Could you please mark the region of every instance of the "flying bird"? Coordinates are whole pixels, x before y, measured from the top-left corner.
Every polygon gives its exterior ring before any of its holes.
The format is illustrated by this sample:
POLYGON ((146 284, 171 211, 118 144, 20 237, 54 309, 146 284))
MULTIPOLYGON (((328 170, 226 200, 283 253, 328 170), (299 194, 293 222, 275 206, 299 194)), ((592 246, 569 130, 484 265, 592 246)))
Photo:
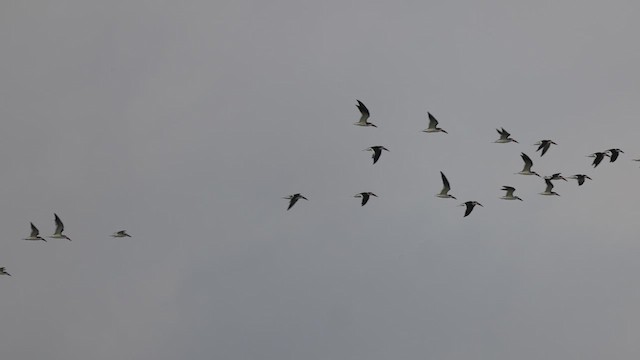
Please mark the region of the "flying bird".
POLYGON ((542 150, 541 155, 540 154, 541 158, 549 149, 552 144, 555 145, 557 145, 554 141, 550 140, 541 140, 534 144, 539 146, 536 151, 536 152, 542 150))
POLYGON ((11 276, 11 274, 7 272, 6 271, 5 267, 0 267, 0 275, 4 275, 11 276))
POLYGON ((544 177, 544 179, 555 180, 561 180, 568 181, 567 179, 562 176, 561 177, 561 173, 556 173, 552 175, 544 177))
POLYGON ((601 163, 605 156, 609 157, 609 155, 605 152, 596 152, 592 154, 587 156, 588 157, 593 157, 594 159, 592 163, 592 164, 594 168, 598 166, 601 163))
POLYGON ((356 105, 359 110, 361 113, 361 117, 359 121, 353 124, 355 125, 369 127, 367 126, 378 127, 372 123, 368 122, 367 121, 370 116, 369 110, 367 108, 360 100, 357 100, 358 104, 356 105))
POLYGON ((515 174, 526 175, 535 175, 539 177, 541 176, 537 173, 531 170, 533 163, 529 156, 528 157, 525 153, 521 153, 521 157, 524 161, 524 165, 523 170, 515 174))
POLYGON ((589 176, 582 174, 578 174, 568 177, 571 179, 576 179, 578 183, 579 186, 583 185, 586 179, 592 180, 589 176))
POLYGON ((22 239, 25 240, 35 240, 33 241, 41 240, 46 242, 46 239, 42 238, 44 237, 39 236, 39 231, 32 222, 31 224, 30 222, 31 228, 31 232, 29 237, 22 239))
POLYGON ((438 123, 436 119, 432 114, 428 112, 429 124, 427 129, 423 130, 423 132, 431 133, 438 132, 442 132, 448 134, 448 132, 441 128, 437 127, 438 123))
POLYGON ((466 206, 466 208, 465 213, 463 217, 465 217, 469 215, 472 211, 475 206, 478 205, 482 207, 483 207, 483 205, 476 201, 468 201, 464 203, 459 205, 460 206, 466 206))
POLYGON ((360 193, 355 195, 354 197, 358 198, 362 198, 361 205, 362 206, 364 206, 369 200, 370 196, 378 197, 377 196, 377 195, 372 192, 362 192, 360 193))
POLYGON ((55 218, 54 220, 56 225, 56 229, 53 235, 49 236, 49 238, 57 238, 66 239, 70 241, 72 240, 67 236, 62 234, 64 230, 64 226, 58 215, 54 213, 55 218))
POLYGON ((500 128, 502 129, 496 129, 496 131, 500 134, 500 138, 494 142, 497 143, 504 143, 513 142, 517 143, 519 142, 512 138, 510 138, 510 136, 511 134, 507 132, 504 128, 500 128))
POLYGON ((501 190, 506 191, 506 192, 505 196, 500 197, 501 199, 508 200, 518 200, 523 201, 522 199, 517 196, 514 196, 514 194, 515 188, 510 186, 503 186, 501 190))
POLYGON ((372 157, 373 159, 373 164, 375 164, 381 156, 382 150, 389 152, 390 151, 383 146, 372 146, 372 147, 362 150, 365 151, 372 151, 373 153, 372 157))
POLYGON ((294 194, 283 198, 290 200, 289 203, 287 210, 290 210, 296 203, 299 199, 309 200, 307 198, 303 196, 299 193, 295 193, 297 194, 294 194))
POLYGON ((606 151, 611 153, 610 157, 610 161, 611 163, 616 161, 616 160, 619 156, 620 153, 625 153, 621 150, 616 148, 612 149, 610 149, 606 151))
POLYGON ((555 195, 560 196, 559 194, 553 191, 552 190, 554 186, 550 179, 545 179, 546 187, 544 192, 540 193, 542 195, 555 195))
POLYGON ((442 171, 440 172, 443 184, 443 187, 440 193, 436 194, 437 197, 444 198, 451 198, 456 199, 455 197, 449 194, 448 193, 450 189, 450 185, 448 180, 442 171))
POLYGON ((112 234, 111 237, 117 238, 130 237, 132 237, 125 231, 127 230, 121 230, 112 234))

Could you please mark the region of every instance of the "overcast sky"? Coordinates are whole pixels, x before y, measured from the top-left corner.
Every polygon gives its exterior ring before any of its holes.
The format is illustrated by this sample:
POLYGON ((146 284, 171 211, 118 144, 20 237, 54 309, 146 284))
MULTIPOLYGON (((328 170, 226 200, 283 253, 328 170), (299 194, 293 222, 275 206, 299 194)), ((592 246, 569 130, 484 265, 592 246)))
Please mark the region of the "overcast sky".
POLYGON ((0 358, 13 360, 216 359, 232 360, 543 359, 586 360, 639 358, 640 350, 640 240, 638 233, 640 167, 630 159, 640 157, 640 71, 640 4, 636 1, 231 1, 74 1, 3 1, 0 5, 0 229, 0 262, 13 276, 0 278, 0 358), (594 179, 579 188, 575 180, 555 182, 559 197, 540 196, 546 184, 538 177, 513 175, 522 169, 521 152, 529 154, 541 175, 585 173, 594 179), (24 242, 32 220, 45 236, 52 234, 54 211, 65 221, 65 232, 73 241, 24 242), (592 168, 586 155, 614 147, 625 150, 618 161, 592 168), (356 98, 367 104, 377 128, 357 127, 356 98), (456 200, 435 198, 441 187, 440 170, 448 176, 456 200), (428 110, 450 134, 425 134, 428 110), (521 144, 495 144, 497 127, 505 127, 521 144), (524 202, 500 200, 502 185, 513 185, 524 202), (310 198, 287 212, 284 196, 299 192, 310 198), (373 166, 367 147, 381 144, 390 150, 373 166), (460 202, 474 199, 485 205, 464 219, 460 202), (557 142, 542 159, 532 145, 542 138, 557 142), (363 208, 353 194, 369 190, 378 194, 363 208), (133 238, 113 239, 108 234, 126 228, 133 238))

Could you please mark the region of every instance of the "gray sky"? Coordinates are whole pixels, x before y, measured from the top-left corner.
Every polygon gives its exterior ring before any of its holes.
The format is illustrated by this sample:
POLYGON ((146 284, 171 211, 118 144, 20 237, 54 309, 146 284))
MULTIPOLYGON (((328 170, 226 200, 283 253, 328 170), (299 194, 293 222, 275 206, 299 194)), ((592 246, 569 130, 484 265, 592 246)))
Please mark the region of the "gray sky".
POLYGON ((0 354, 3 359, 142 359, 308 360, 457 359, 631 359, 640 357, 640 245, 637 228, 640 168, 629 159, 639 157, 640 74, 639 3, 632 1, 174 1, 4 1, 0 6, 0 162, 0 222, 3 232, 0 261, 14 276, 0 278, 0 354), (530 154, 539 173, 585 173, 595 179, 579 188, 574 181, 556 183, 561 197, 543 197, 544 183, 538 178, 512 175, 522 168, 521 151, 530 154), (72 241, 25 242, 31 220, 48 236, 53 232, 53 212, 60 214, 72 241), (626 151, 617 162, 592 169, 587 154, 615 146, 626 151), (357 127, 356 98, 367 104, 378 129, 357 127), (459 200, 438 199, 441 169, 446 173, 459 200), (424 134, 427 111, 431 111, 450 134, 424 134), (548 137, 559 143, 541 159, 531 144, 548 137), (502 185, 514 185, 524 202, 499 201, 502 185), (500 126, 506 127, 521 144, 493 144, 500 126), (374 167, 364 147, 383 145, 390 149, 374 167), (284 196, 300 191, 310 199, 287 212, 284 196), (465 219, 459 202, 476 199, 484 204, 465 219), (380 195, 362 208, 353 194, 370 190, 380 195), (124 227, 134 238, 114 239, 107 235, 124 227))

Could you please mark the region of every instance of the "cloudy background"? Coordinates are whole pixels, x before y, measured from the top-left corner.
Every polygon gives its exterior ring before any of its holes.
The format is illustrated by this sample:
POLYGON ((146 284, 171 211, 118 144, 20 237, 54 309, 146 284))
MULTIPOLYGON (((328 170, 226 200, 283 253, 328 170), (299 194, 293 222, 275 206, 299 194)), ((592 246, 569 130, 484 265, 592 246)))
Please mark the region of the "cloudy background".
POLYGON ((0 357, 13 360, 126 359, 324 360, 441 359, 631 359, 640 356, 640 245, 637 228, 640 170, 630 159, 640 156, 639 4, 634 1, 230 1, 5 1, 0 4, 0 224, 2 231, 0 262, 13 276, 0 278, 0 357), (521 151, 529 153, 538 172, 588 173, 594 180, 578 188, 575 181, 556 183, 560 197, 543 197, 544 183, 538 178, 512 175, 522 168, 521 151), (51 238, 47 243, 22 241, 32 220, 46 236, 53 232, 53 212, 59 213, 73 242, 51 238), (615 147, 626 151, 617 162, 592 169, 587 154, 615 147), (377 129, 357 127, 356 98, 367 104, 377 129), (446 172, 457 200, 434 198, 441 187, 439 171, 446 172), (449 134, 424 134, 427 110, 434 114, 449 134), (524 202, 500 201, 502 185, 514 185, 524 202), (532 144, 547 137, 559 143, 541 159, 532 144), (374 167, 366 147, 382 144, 390 149, 374 167), (493 144, 501 125, 521 144, 493 144), (282 197, 297 192, 308 196, 289 212, 282 197), (465 219, 459 203, 469 199, 484 203, 465 219), (380 195, 362 208, 353 194, 368 190, 380 195), (116 239, 107 236, 118 229, 127 229, 134 238, 116 239))

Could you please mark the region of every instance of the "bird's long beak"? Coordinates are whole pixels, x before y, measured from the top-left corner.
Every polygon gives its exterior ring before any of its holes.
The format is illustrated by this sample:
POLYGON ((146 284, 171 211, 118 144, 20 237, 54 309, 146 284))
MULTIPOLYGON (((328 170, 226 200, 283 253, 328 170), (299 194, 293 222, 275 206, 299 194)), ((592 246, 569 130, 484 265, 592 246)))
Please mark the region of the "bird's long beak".
POLYGON ((513 139, 513 142, 518 143, 519 143, 517 140, 513 139))
POLYGON ((484 207, 482 204, 478 203, 476 204, 482 207, 484 207))
POLYGON ((447 134, 449 133, 445 130, 442 130, 440 131, 446 134, 447 134))

